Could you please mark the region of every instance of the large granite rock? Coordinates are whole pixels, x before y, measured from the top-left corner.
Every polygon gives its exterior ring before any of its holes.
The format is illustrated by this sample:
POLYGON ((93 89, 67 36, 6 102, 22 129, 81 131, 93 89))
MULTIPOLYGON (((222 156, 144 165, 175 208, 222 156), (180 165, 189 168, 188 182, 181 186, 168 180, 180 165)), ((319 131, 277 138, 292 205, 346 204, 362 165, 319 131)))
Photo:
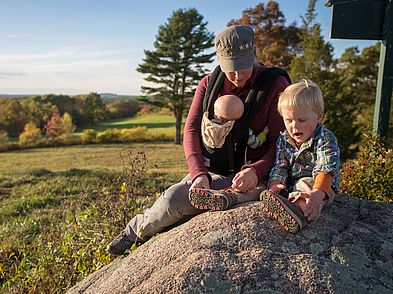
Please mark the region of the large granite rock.
POLYGON ((294 235, 284 232, 278 224, 262 216, 259 203, 255 202, 244 204, 228 211, 203 213, 184 224, 165 233, 158 235, 127 256, 118 258, 105 267, 92 274, 68 291, 68 293, 244 293, 252 294, 261 293, 393 293, 393 204, 371 202, 347 196, 339 195, 331 206, 324 210, 320 219, 309 227, 294 235))

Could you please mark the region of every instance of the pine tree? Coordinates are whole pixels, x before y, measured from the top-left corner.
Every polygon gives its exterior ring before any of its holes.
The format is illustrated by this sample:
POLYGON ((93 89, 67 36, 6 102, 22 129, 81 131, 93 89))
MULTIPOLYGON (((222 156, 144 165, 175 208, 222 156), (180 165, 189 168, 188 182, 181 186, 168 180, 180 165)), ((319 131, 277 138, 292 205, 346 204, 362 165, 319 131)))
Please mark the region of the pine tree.
POLYGON ((176 118, 176 131, 175 144, 181 144, 181 129, 183 114, 187 107, 188 98, 192 97, 195 87, 202 76, 206 74, 207 70, 203 68, 203 64, 207 64, 212 62, 215 53, 205 53, 205 51, 213 46, 214 35, 206 29, 207 22, 203 22, 203 17, 198 13, 196 9, 180 9, 174 12, 165 24, 160 26, 154 45, 155 50, 144 50, 145 56, 142 63, 138 65, 137 71, 148 75, 145 80, 154 84, 158 84, 158 87, 148 86, 142 86, 142 91, 149 96, 139 100, 163 107, 169 108, 176 118))
POLYGON ((298 80, 301 78, 307 78, 317 82, 321 80, 322 76, 328 77, 332 66, 334 66, 333 61, 333 48, 331 44, 325 41, 321 35, 321 28, 319 23, 315 22, 317 15, 315 12, 315 5, 318 0, 310 0, 306 14, 302 19, 301 45, 302 49, 301 55, 293 60, 290 66, 291 70, 291 76, 294 81, 298 80))

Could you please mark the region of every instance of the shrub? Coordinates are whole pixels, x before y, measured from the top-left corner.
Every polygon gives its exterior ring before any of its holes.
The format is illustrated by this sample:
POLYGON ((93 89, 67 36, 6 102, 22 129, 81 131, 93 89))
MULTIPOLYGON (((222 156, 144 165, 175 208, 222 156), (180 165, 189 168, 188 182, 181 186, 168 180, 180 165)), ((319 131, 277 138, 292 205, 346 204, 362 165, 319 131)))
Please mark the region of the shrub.
POLYGON ((93 129, 84 129, 82 133, 81 139, 83 143, 95 143, 97 140, 97 131, 93 129))
POLYGON ((341 172, 341 191, 356 197, 368 199, 376 201, 393 202, 393 149, 386 148, 380 137, 376 135, 369 135, 365 142, 365 146, 356 159, 343 165, 341 172))
POLYGON ((147 141, 148 139, 148 135, 147 128, 145 127, 133 127, 135 128, 125 129, 107 129, 103 132, 97 135, 97 141, 100 143, 106 143, 127 142, 136 142, 147 141))
POLYGON ((120 134, 119 130, 115 129, 107 129, 103 132, 98 134, 97 137, 97 141, 100 143, 106 143, 119 142, 120 134))
POLYGON ((128 129, 121 129, 120 132, 120 140, 123 142, 130 142, 130 141, 134 142, 138 142, 146 140, 147 134, 147 127, 143 127, 145 126, 141 127, 136 127, 128 129))

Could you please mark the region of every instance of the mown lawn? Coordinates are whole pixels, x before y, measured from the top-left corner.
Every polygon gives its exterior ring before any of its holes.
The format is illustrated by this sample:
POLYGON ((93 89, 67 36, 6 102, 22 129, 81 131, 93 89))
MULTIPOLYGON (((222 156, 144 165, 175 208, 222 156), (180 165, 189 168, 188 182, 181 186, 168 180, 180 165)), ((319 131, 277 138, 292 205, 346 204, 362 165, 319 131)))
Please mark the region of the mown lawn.
POLYGON ((81 145, 65 147, 60 147, 29 149, 10 152, 6 152, 0 153, 0 175, 7 176, 25 175, 35 170, 44 169, 54 172, 60 172, 74 169, 119 171, 123 168, 122 164, 121 155, 125 152, 130 151, 135 153, 144 151, 150 163, 158 165, 149 169, 148 173, 158 172, 172 174, 178 176, 187 172, 183 150, 181 145, 177 145, 165 142, 166 143, 136 143, 114 144, 86 145, 81 145))
POLYGON ((181 146, 170 143, 136 144, 119 144, 91 145, 34 149, 0 153, 0 293, 62 293, 90 273, 113 260, 105 251, 106 244, 119 233, 132 216, 143 211, 152 204, 160 192, 183 177, 187 170, 181 146))
POLYGON ((162 134, 174 136, 175 134, 175 120, 174 116, 168 115, 154 114, 145 115, 135 116, 130 118, 111 120, 99 123, 91 127, 95 130, 99 132, 105 131, 106 129, 110 129, 114 128, 121 129, 131 128, 143 126, 147 127, 150 134, 162 134))

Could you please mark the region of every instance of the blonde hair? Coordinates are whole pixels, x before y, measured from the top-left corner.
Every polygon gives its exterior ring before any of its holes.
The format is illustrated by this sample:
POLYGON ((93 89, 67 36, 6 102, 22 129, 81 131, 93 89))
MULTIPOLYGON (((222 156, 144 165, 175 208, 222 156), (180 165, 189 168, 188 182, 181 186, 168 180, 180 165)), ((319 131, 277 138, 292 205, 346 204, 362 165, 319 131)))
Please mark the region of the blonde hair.
POLYGON ((302 79, 302 80, 289 86, 280 94, 277 109, 282 117, 282 109, 284 108, 292 110, 297 109, 301 109, 308 108, 315 112, 319 114, 324 112, 324 104, 323 95, 321 90, 318 85, 310 80, 302 79))

